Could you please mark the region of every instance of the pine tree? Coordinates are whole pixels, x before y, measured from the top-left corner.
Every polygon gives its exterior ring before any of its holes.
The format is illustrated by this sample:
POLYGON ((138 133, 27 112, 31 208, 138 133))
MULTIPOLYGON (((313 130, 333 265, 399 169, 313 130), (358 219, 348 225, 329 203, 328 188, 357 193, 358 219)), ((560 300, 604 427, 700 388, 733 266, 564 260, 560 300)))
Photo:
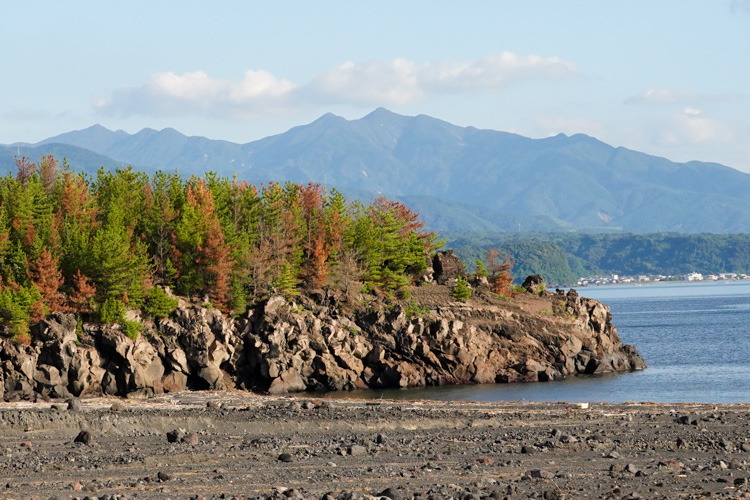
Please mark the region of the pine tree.
POLYGON ((36 164, 30 161, 30 159, 25 156, 21 158, 15 157, 15 161, 17 172, 16 179, 21 185, 25 185, 28 179, 33 175, 36 170, 36 164))
POLYGON ((45 191, 49 194, 52 194, 58 178, 58 163, 51 154, 50 155, 42 157, 38 166, 37 171, 45 191))
POLYGON ((65 303, 65 296, 60 290, 63 283, 63 277, 58 265, 58 258, 52 254, 46 246, 31 267, 31 271, 32 282, 38 290, 48 313, 62 312, 66 310, 65 303))
POLYGON ((476 263, 475 276, 478 278, 487 277, 488 273, 488 271, 484 263, 478 258, 477 257, 476 263))
POLYGON ((330 194, 325 201, 324 213, 326 236, 332 265, 336 266, 339 258, 350 235, 351 218, 347 211, 347 204, 342 194, 335 189, 332 189, 330 194))
POLYGON ((274 285, 278 292, 287 297, 293 297, 299 295, 297 276, 291 263, 284 261, 281 266, 279 274, 274 281, 274 285))
POLYGON ((81 269, 96 285, 99 303, 110 297, 114 297, 134 306, 140 305, 145 296, 146 289, 150 288, 150 269, 147 252, 144 243, 132 238, 132 231, 126 228, 122 220, 122 214, 114 205, 107 215, 107 221, 105 225, 98 229, 92 238, 90 252, 81 269))
POLYGON ((451 295, 458 300, 464 302, 468 300, 472 296, 472 291, 466 281, 463 277, 459 276, 457 279, 457 284, 453 288, 451 295))
POLYGON ((147 244, 154 263, 154 279, 156 284, 168 284, 173 283, 175 276, 175 270, 170 257, 174 255, 173 236, 179 213, 177 206, 182 204, 181 182, 176 174, 171 175, 159 172, 153 176, 151 183, 144 186, 144 229, 143 238, 147 244))
POLYGON ((185 205, 176 229, 176 248, 179 253, 178 268, 179 285, 182 291, 191 294, 198 292, 207 293, 218 307, 226 311, 232 302, 231 285, 233 262, 231 258, 231 249, 226 243, 220 223, 214 208, 213 196, 203 179, 190 179, 185 205))
POLYGON ((209 222, 203 245, 198 246, 199 256, 195 263, 203 267, 206 281, 206 291, 216 306, 224 312, 229 312, 232 299, 231 281, 233 265, 230 253, 231 249, 226 245, 225 240, 217 219, 213 219, 209 222))
POLYGON ((78 314, 87 314, 92 312, 91 306, 96 293, 96 288, 94 284, 89 283, 86 277, 78 270, 75 275, 73 281, 73 288, 69 298, 71 308, 78 314))
POLYGON ((495 249, 490 249, 487 253, 487 267, 489 274, 489 280, 491 288, 494 292, 509 297, 515 295, 512 289, 512 283, 513 279, 510 273, 514 263, 510 255, 506 255, 502 261, 499 260, 499 251, 495 249))

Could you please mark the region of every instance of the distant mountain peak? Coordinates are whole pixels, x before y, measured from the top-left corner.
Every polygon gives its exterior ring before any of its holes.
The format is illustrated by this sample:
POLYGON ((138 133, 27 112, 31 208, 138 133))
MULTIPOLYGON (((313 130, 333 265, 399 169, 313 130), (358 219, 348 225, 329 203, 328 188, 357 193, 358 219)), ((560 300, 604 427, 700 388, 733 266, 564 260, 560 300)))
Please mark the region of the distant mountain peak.
POLYGON ((368 114, 364 116, 361 120, 368 120, 388 118, 396 117, 401 118, 405 118, 405 116, 395 113, 383 107, 379 107, 374 110, 368 114))

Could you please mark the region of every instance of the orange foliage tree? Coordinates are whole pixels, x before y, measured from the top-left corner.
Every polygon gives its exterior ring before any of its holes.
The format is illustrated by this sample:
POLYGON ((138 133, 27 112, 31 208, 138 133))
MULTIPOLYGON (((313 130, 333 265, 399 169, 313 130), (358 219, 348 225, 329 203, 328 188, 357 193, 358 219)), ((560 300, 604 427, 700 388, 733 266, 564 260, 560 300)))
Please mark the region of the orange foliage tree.
POLYGON ((51 253, 49 248, 45 247, 35 261, 30 265, 30 274, 33 284, 36 286, 49 313, 62 312, 66 310, 65 303, 65 295, 59 290, 63 284, 63 276, 59 269, 58 258, 51 253))
POLYGON ((509 254, 505 256, 501 262, 500 257, 500 252, 495 249, 488 250, 486 259, 487 263, 487 269, 489 274, 488 279, 491 289, 496 293, 510 297, 516 294, 513 290, 512 285, 513 278, 510 272, 514 264, 509 254))

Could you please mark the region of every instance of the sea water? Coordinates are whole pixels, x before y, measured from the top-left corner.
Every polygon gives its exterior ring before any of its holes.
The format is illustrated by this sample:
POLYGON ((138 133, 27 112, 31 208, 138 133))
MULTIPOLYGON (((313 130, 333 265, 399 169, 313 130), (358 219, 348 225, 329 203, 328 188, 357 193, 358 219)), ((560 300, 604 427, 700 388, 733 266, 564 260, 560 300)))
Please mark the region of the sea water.
POLYGON ((610 306, 614 322, 623 343, 633 344, 647 361, 648 369, 639 372, 599 376, 573 377, 560 381, 541 383, 430 387, 421 389, 356 391, 352 393, 332 393, 333 397, 348 397, 482 401, 657 402, 750 403, 750 282, 658 283, 639 285, 588 287, 578 289, 579 295, 596 299, 610 306))

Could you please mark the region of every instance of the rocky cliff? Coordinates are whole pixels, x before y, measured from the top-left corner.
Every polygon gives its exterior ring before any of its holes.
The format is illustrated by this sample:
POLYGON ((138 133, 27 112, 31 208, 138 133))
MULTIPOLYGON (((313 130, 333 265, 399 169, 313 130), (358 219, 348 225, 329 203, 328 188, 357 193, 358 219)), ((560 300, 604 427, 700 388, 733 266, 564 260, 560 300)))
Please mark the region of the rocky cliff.
POLYGON ((191 389, 242 389, 280 393, 313 390, 342 390, 373 387, 410 387, 444 384, 549 381, 572 375, 638 370, 647 365, 634 347, 621 344, 608 307, 594 300, 579 297, 576 292, 539 292, 530 284, 528 292, 508 301, 477 290, 469 302, 458 302, 450 298, 449 287, 435 283, 414 288, 407 305, 375 301, 355 307, 340 303, 338 296, 322 290, 291 302, 275 295, 240 318, 226 318, 219 311, 184 301, 169 318, 144 322, 144 334, 134 341, 123 334, 117 325, 83 324, 78 333, 75 316, 63 314, 52 315, 33 328, 31 345, 16 344, 7 339, 0 340, 0 383, 6 400, 109 394, 130 397, 147 397, 154 394, 191 389))

